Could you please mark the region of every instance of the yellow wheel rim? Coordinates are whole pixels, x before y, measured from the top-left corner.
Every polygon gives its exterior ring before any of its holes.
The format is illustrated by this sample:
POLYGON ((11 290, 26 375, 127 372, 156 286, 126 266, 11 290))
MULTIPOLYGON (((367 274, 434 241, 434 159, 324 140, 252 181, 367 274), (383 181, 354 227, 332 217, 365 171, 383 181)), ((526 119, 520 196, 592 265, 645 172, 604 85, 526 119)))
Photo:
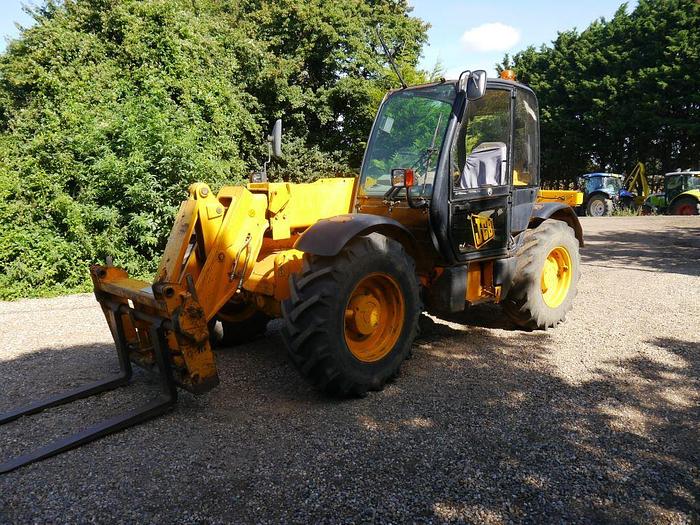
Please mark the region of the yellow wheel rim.
POLYGON ((347 346, 354 357, 363 362, 376 362, 389 354, 396 344, 403 329, 405 306, 400 287, 394 278, 385 273, 373 273, 362 279, 353 290, 346 306, 344 322, 344 335, 347 346))
POLYGON ((555 308, 562 304, 569 292, 572 280, 572 266, 571 257, 567 249, 561 246, 557 246, 550 252, 545 260, 541 276, 541 290, 545 304, 551 308, 555 308))

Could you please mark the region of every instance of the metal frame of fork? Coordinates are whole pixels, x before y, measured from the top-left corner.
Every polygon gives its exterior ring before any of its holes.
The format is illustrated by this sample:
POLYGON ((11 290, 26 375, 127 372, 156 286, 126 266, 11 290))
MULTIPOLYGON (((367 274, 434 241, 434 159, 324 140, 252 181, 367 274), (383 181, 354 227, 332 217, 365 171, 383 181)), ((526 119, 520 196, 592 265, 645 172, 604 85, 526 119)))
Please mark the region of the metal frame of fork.
MULTIPOLYGON (((169 326, 169 321, 148 316, 151 321, 150 336, 156 361, 160 374, 161 392, 157 398, 141 406, 97 423, 68 437, 56 440, 44 446, 6 461, 0 465, 0 474, 4 474, 23 466, 56 455, 163 414, 173 407, 177 398, 177 389, 173 378, 167 344, 164 331, 169 326)), ((132 370, 124 330, 122 314, 127 312, 138 317, 139 312, 129 309, 125 304, 113 303, 109 305, 116 330, 116 346, 121 372, 115 376, 54 396, 33 402, 27 405, 0 415, 0 426, 24 416, 34 414, 44 410, 119 387, 128 383, 132 375, 132 370)))

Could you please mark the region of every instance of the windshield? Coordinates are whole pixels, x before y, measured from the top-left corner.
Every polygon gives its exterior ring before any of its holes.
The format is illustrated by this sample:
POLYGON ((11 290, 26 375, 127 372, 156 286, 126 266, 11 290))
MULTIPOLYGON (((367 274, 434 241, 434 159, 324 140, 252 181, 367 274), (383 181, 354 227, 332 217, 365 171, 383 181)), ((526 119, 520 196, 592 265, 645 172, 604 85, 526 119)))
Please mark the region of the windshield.
POLYGON ((600 190, 607 190, 612 193, 617 193, 621 188, 621 180, 619 177, 607 176, 597 176, 588 178, 585 182, 585 192, 590 193, 600 190))
POLYGON ((666 191, 672 199, 676 195, 685 191, 696 189, 700 189, 700 175, 681 173, 677 174, 669 175, 666 176, 666 191))
POLYGON ((411 189, 411 195, 416 196, 430 197, 438 159, 451 112, 456 93, 453 83, 445 83, 421 88, 398 91, 390 96, 383 105, 375 123, 363 164, 360 185, 362 195, 383 196, 391 187, 390 173, 393 168, 413 168, 415 187, 411 189))
POLYGON ((700 175, 690 175, 688 178, 687 184, 687 188, 688 190, 693 189, 700 189, 700 175))

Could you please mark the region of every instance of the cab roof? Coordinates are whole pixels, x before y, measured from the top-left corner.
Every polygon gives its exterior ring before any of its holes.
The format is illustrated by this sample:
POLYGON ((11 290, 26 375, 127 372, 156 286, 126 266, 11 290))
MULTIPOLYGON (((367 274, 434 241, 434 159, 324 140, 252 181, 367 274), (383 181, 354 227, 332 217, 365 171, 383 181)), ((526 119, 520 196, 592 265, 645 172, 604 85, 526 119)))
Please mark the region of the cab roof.
POLYGON ((681 175, 700 175, 700 171, 690 170, 686 170, 684 171, 676 171, 667 173, 663 176, 667 177, 681 175))
POLYGON ((589 178, 603 176, 610 177, 623 178, 623 176, 619 174, 602 172, 597 172, 593 173, 589 173, 580 176, 583 178, 589 178))
MULTIPOLYGON (((487 89, 497 87, 504 88, 513 88, 513 87, 531 92, 534 96, 534 91, 528 85, 515 81, 508 80, 497 77, 487 77, 487 89)), ((457 80, 455 79, 445 79, 443 78, 438 81, 427 83, 398 88, 391 89, 386 93, 389 95, 400 92, 405 92, 418 89, 437 86, 445 84, 456 86, 457 80)))

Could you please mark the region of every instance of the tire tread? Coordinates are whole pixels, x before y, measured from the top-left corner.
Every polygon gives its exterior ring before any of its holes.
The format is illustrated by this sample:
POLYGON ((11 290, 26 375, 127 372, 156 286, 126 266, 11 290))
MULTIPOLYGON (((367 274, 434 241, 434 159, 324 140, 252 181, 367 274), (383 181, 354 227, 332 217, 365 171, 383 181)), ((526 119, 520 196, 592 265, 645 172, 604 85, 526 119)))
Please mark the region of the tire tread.
POLYGON ((372 381, 364 383, 353 381, 343 368, 341 361, 335 357, 329 346, 342 343, 343 334, 328 334, 326 328, 331 307, 338 299, 336 292, 339 283, 344 281, 353 265, 376 252, 385 257, 390 253, 392 257, 398 257, 408 266, 404 269, 414 276, 415 295, 417 299, 415 312, 408 312, 406 321, 409 325, 407 355, 417 334, 418 317, 423 308, 420 302, 419 285, 413 260, 399 242, 376 233, 355 238, 336 257, 324 257, 305 254, 301 272, 289 277, 290 297, 282 303, 282 316, 284 320, 282 335, 292 361, 301 373, 315 387, 330 394, 344 396, 352 394, 362 396, 369 390, 381 390, 386 383, 397 376, 403 359, 397 360, 394 366, 375 375, 372 381))

